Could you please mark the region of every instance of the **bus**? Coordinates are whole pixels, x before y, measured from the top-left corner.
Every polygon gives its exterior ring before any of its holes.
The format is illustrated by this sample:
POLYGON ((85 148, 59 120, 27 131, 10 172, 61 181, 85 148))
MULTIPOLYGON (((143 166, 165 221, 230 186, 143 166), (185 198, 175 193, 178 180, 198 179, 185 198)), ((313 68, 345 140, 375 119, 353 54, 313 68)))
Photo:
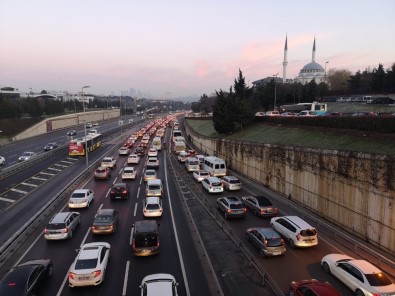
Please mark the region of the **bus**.
POLYGON ((186 151, 186 147, 185 142, 181 141, 176 141, 173 146, 174 152, 175 154, 179 154, 182 151, 186 151))
POLYGON ((176 141, 176 137, 182 137, 182 132, 179 130, 173 130, 172 135, 172 141, 174 142, 176 141))
MULTIPOLYGON (((86 154, 85 147, 85 137, 80 138, 74 139, 69 142, 69 156, 83 156, 86 154)), ((86 135, 86 139, 87 153, 89 153, 100 147, 102 144, 102 135, 97 133, 95 134, 90 134, 86 135)))
POLYGON ((152 147, 156 149, 158 151, 160 151, 162 147, 161 139, 160 137, 156 137, 154 139, 153 138, 152 147))
POLYGON ((206 156, 202 165, 202 169, 206 171, 212 176, 225 176, 227 172, 226 169, 226 164, 224 160, 214 156, 206 156))
POLYGON ((165 129, 163 128, 159 128, 156 132, 156 136, 157 136, 162 138, 165 134, 165 129))
POLYGON ((281 105, 279 108, 280 113, 289 112, 293 112, 298 113, 302 111, 314 111, 319 115, 324 115, 327 111, 327 104, 323 103, 314 102, 310 103, 301 103, 289 105, 281 105))

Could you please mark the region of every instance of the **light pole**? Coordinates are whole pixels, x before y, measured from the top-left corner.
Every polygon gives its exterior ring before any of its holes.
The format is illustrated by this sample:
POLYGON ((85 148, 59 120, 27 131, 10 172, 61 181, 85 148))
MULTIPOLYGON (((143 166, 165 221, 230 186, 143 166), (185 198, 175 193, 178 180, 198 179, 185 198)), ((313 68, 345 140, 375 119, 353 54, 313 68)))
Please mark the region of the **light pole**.
POLYGON ((275 84, 275 88, 274 99, 274 109, 272 110, 276 110, 276 86, 277 82, 276 84, 277 78, 277 77, 279 73, 278 73, 274 75, 273 74, 275 84))
POLYGON ((120 121, 119 121, 121 128, 121 138, 122 136, 122 129, 123 125, 122 116, 122 103, 121 98, 122 98, 120 95, 120 121))
POLYGON ((89 163, 88 160, 87 138, 86 127, 86 122, 85 107, 84 94, 84 90, 85 88, 89 88, 91 86, 83 86, 82 89, 82 101, 83 105, 84 123, 84 128, 85 146, 86 164, 86 168, 87 170, 89 166, 88 163, 89 163))
POLYGON ((325 66, 325 76, 324 77, 326 83, 326 67, 329 62, 330 61, 326 61, 325 66))

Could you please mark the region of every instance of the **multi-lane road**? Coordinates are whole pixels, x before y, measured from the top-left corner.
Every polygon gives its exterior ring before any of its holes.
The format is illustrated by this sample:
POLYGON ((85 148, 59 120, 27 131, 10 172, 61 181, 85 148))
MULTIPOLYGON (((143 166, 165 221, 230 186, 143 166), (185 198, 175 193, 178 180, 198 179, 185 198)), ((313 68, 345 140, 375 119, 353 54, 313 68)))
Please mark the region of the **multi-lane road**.
MULTIPOLYGON (((231 236, 237 238, 276 284, 282 292, 286 293, 291 281, 314 278, 332 283, 343 295, 354 295, 346 287, 333 277, 324 273, 319 264, 321 258, 328 253, 345 253, 355 257, 361 256, 375 264, 379 264, 378 255, 387 255, 377 250, 377 256, 363 252, 356 248, 354 243, 335 235, 333 228, 326 227, 326 223, 292 202, 265 188, 242 178, 243 190, 236 192, 225 192, 219 195, 210 195, 187 173, 183 164, 178 163, 170 153, 163 151, 159 153, 160 166, 157 174, 165 184, 164 213, 160 220, 160 254, 152 257, 132 257, 130 243, 131 228, 135 222, 143 219, 142 204, 145 194, 145 185, 141 178, 145 169, 144 156, 136 167, 138 171, 138 177, 130 183, 130 199, 110 201, 109 192, 112 184, 120 180, 120 172, 126 164, 126 157, 119 156, 116 149, 126 136, 147 123, 137 119, 123 131, 123 137, 115 137, 89 156, 89 162, 99 161, 104 155, 113 156, 118 160, 110 180, 94 181, 91 174, 79 183, 77 188, 89 188, 95 191, 95 201, 89 208, 80 210, 82 222, 71 239, 63 241, 47 241, 43 238, 42 231, 53 213, 46 218, 27 240, 0 269, 1 278, 10 266, 28 260, 38 258, 52 258, 54 265, 54 277, 40 290, 40 295, 139 295, 139 286, 144 275, 155 273, 172 273, 179 283, 178 289, 179 295, 217 295, 223 293, 227 295, 275 295, 268 287, 263 287, 257 272, 252 268, 246 256, 221 229, 220 224, 225 223, 232 231, 231 236), (280 210, 280 215, 299 215, 317 228, 319 235, 319 246, 307 249, 292 249, 288 247, 285 255, 277 258, 260 258, 258 252, 245 240, 245 229, 254 226, 269 226, 269 219, 259 218, 250 213, 243 219, 224 221, 215 207, 215 201, 219 196, 232 195, 243 196, 253 194, 267 194, 280 210), (69 288, 67 278, 70 265, 74 259, 81 244, 95 241, 105 241, 111 244, 110 261, 104 283, 96 287, 82 288, 69 288), (116 208, 120 214, 120 223, 116 233, 112 235, 91 235, 90 228, 94 215, 99 208, 116 208)), ((84 158, 78 161, 69 158, 66 151, 49 158, 36 166, 0 181, 0 227, 4 230, 0 235, 2 244, 76 176, 86 169, 84 158), (22 183, 43 171, 47 172, 48 179, 34 186, 29 186, 24 190, 14 190, 22 183), (68 163, 56 173, 48 173, 47 167, 63 162, 68 163)), ((67 143, 68 139, 64 131, 49 134, 16 144, 1 148, 0 152, 10 159, 7 164, 12 166, 12 159, 25 150, 30 150, 42 153, 43 148, 48 142, 67 143)), ((118 124, 116 120, 99 126, 99 133, 118 124)), ((56 211, 69 211, 65 201, 57 207, 56 211)), ((390 267, 382 265, 389 275, 394 275, 395 271, 390 267)), ((38 179, 46 179, 43 174, 38 179)))

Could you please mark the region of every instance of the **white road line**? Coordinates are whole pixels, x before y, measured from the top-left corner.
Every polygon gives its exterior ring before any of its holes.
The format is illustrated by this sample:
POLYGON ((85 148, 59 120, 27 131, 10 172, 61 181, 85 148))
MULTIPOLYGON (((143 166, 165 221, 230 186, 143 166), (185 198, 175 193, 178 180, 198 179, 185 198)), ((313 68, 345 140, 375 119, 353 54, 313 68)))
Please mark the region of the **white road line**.
POLYGON ((62 283, 62 284, 59 289, 57 294, 55 295, 57 296, 61 296, 63 290, 65 285, 66 285, 66 283, 68 279, 68 272, 67 272, 65 277, 62 283))
POLYGON ((89 235, 90 231, 91 231, 90 227, 89 227, 86 234, 85 234, 84 238, 81 243, 80 247, 81 249, 83 245, 84 245, 88 235, 89 235))
POLYGON ((128 295, 126 293, 127 288, 127 284, 129 269, 130 261, 127 261, 126 264, 125 273, 124 280, 123 289, 122 296, 128 295))
POLYGON ((54 174, 53 174, 45 172, 40 172, 39 174, 47 175, 52 176, 56 175, 54 174))
POLYGON ((132 243, 133 235, 134 231, 134 227, 132 227, 131 230, 130 239, 129 244, 131 247, 132 243))
POLYGON ((12 191, 19 193, 26 194, 28 193, 28 192, 20 190, 13 188, 9 190, 12 191))
POLYGON ((19 183, 22 185, 33 187, 37 187, 39 186, 35 184, 31 184, 23 182, 24 183, 19 183))
MULTIPOLYGON (((185 284, 186 294, 188 296, 192 295, 190 293, 188 281, 186 274, 182 253, 179 241, 177 230, 174 219, 174 216, 172 208, 171 197, 167 180, 168 180, 167 174, 167 170, 165 170, 165 176, 168 199, 170 207, 171 220, 173 225, 174 233, 178 252, 184 281, 185 284)), ((165 155, 164 162, 165 167, 167 167, 166 161, 166 157, 165 155)))
POLYGON ((98 209, 99 210, 101 210, 104 204, 101 204, 98 209))
POLYGON ((108 198, 109 194, 111 190, 111 188, 109 188, 105 196, 105 198, 108 198))
POLYGON ((136 203, 135 206, 134 213, 135 218, 136 216, 138 203, 136 203))
POLYGON ((0 200, 3 201, 14 203, 16 200, 6 198, 0 197, 0 200))
POLYGON ((139 198, 140 192, 140 187, 138 187, 137 196, 137 198, 139 198))
POLYGON ((47 181, 48 179, 41 178, 34 176, 30 178, 32 179, 44 181, 47 181))

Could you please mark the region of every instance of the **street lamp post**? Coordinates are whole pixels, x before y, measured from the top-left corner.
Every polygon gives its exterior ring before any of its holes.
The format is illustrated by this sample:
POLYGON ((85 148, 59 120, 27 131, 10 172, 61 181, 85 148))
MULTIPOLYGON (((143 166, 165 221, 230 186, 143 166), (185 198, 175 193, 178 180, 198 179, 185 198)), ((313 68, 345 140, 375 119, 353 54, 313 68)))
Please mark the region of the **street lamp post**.
POLYGON ((277 77, 279 73, 278 73, 274 75, 273 74, 275 84, 275 88, 274 101, 274 109, 272 110, 276 110, 276 88, 277 82, 276 84, 277 78, 277 77))
POLYGON ((85 146, 86 164, 86 168, 87 170, 89 166, 88 157, 87 140, 86 123, 85 105, 84 98, 84 90, 85 88, 89 88, 91 86, 83 86, 82 89, 82 101, 83 105, 84 123, 84 128, 85 146))
POLYGON ((121 100, 122 96, 120 96, 120 119, 119 123, 121 127, 121 138, 122 136, 122 130, 123 126, 122 115, 122 102, 121 100))
POLYGON ((326 67, 329 62, 330 61, 326 61, 325 66, 325 74, 324 79, 325 77, 325 83, 326 81, 327 76, 326 71, 326 67))

